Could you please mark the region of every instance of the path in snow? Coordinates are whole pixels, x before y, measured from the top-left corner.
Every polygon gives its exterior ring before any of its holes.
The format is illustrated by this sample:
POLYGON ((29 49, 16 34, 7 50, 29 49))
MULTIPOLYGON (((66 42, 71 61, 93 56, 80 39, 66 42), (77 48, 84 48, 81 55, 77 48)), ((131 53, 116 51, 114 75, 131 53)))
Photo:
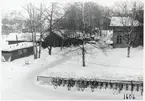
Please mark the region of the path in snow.
MULTIPOLYGON (((40 88, 36 86, 34 81, 37 79, 33 79, 37 76, 36 75, 44 71, 49 68, 51 68, 62 63, 63 62, 69 59, 69 57, 67 56, 66 56, 62 57, 62 58, 55 61, 54 61, 46 66, 45 66, 41 68, 36 68, 35 70, 31 70, 31 72, 26 73, 23 77, 18 79, 19 80, 16 80, 14 84, 10 85, 12 86, 7 89, 2 93, 2 97, 3 99, 7 99, 12 100, 14 96, 17 99, 22 99, 20 98, 24 99, 23 98, 37 99, 36 95, 35 94, 37 93, 41 95, 41 92, 38 91, 41 90, 37 88, 40 88), (12 98, 9 97, 13 96, 12 97, 12 98), (29 97, 30 96, 32 97, 29 97)), ((51 95, 52 97, 53 95, 53 94, 51 95)), ((51 92, 49 93, 51 94, 51 92)))

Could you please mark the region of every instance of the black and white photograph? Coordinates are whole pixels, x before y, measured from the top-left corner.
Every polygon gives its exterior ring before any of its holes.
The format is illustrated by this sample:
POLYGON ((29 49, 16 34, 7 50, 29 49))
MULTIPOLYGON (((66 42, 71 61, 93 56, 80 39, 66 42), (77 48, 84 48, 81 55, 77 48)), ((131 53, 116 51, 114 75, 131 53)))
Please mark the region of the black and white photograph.
POLYGON ((1 35, 0 39, 1 61, 1 100, 143 100, 144 92, 144 68, 143 64, 144 54, 144 0, 1 0, 1 9, 0 13, 1 25, 0 29, 1 35))

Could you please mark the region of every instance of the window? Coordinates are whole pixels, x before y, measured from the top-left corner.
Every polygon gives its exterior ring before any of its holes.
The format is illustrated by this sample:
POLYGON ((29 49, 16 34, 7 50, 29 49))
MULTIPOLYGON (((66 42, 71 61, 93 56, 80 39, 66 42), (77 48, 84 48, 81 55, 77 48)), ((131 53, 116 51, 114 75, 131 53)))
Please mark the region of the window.
POLYGON ((23 52, 26 53, 27 51, 27 49, 23 49, 23 52))
POLYGON ((122 42, 122 37, 123 36, 119 35, 117 37, 117 44, 121 44, 122 42))
POLYGON ((21 55, 23 53, 22 50, 18 50, 18 54, 21 55))

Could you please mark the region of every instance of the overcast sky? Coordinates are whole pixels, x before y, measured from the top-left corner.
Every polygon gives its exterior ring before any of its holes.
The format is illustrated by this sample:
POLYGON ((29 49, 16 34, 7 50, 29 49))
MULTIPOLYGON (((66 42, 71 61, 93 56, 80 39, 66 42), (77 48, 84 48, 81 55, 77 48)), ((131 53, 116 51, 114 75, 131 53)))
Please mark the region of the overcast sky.
MULTIPOLYGON (((10 12, 14 10, 19 11, 21 11, 21 13, 24 12, 24 8, 21 7, 24 6, 29 3, 31 2, 37 6, 41 3, 39 2, 44 2, 45 4, 49 3, 48 4, 51 2, 57 1, 62 3, 73 2, 71 1, 75 2, 76 1, 76 2, 81 1, 92 1, 96 2, 101 5, 103 6, 107 6, 111 7, 115 2, 123 1, 127 1, 126 0, 2 0, 0 4, 1 4, 0 7, 2 9, 2 13, 6 12, 10 12)), ((130 1, 134 1, 132 0, 127 0, 130 1)))
POLYGON ((97 2, 102 5, 109 6, 113 5, 114 2, 119 1, 121 0, 2 0, 1 2, 1 6, 3 11, 9 11, 14 10, 19 11, 23 9, 22 6, 23 5, 24 5, 30 2, 35 3, 33 4, 37 5, 42 1, 46 3, 48 3, 52 1, 58 1, 64 3, 64 2, 68 2, 72 1, 70 2, 75 1, 93 1, 97 2))

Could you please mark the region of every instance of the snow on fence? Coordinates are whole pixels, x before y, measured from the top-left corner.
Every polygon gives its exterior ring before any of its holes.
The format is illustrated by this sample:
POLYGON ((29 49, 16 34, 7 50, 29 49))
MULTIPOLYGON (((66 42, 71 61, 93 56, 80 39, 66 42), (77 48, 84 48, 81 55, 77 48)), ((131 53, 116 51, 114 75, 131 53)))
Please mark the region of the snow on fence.
POLYGON ((80 79, 68 78, 52 77, 41 76, 37 76, 37 81, 41 82, 43 84, 45 83, 50 85, 54 85, 55 90, 57 87, 62 85, 63 86, 67 85, 69 91, 72 87, 76 86, 79 92, 80 90, 84 91, 84 89, 90 87, 92 92, 94 92, 94 89, 99 87, 101 90, 104 86, 105 90, 106 88, 115 89, 119 91, 120 94, 121 90, 126 89, 124 90, 129 90, 129 88, 131 92, 136 91, 140 91, 142 96, 143 94, 143 81, 135 81, 119 80, 113 80, 97 79, 92 79, 84 78, 80 79))

